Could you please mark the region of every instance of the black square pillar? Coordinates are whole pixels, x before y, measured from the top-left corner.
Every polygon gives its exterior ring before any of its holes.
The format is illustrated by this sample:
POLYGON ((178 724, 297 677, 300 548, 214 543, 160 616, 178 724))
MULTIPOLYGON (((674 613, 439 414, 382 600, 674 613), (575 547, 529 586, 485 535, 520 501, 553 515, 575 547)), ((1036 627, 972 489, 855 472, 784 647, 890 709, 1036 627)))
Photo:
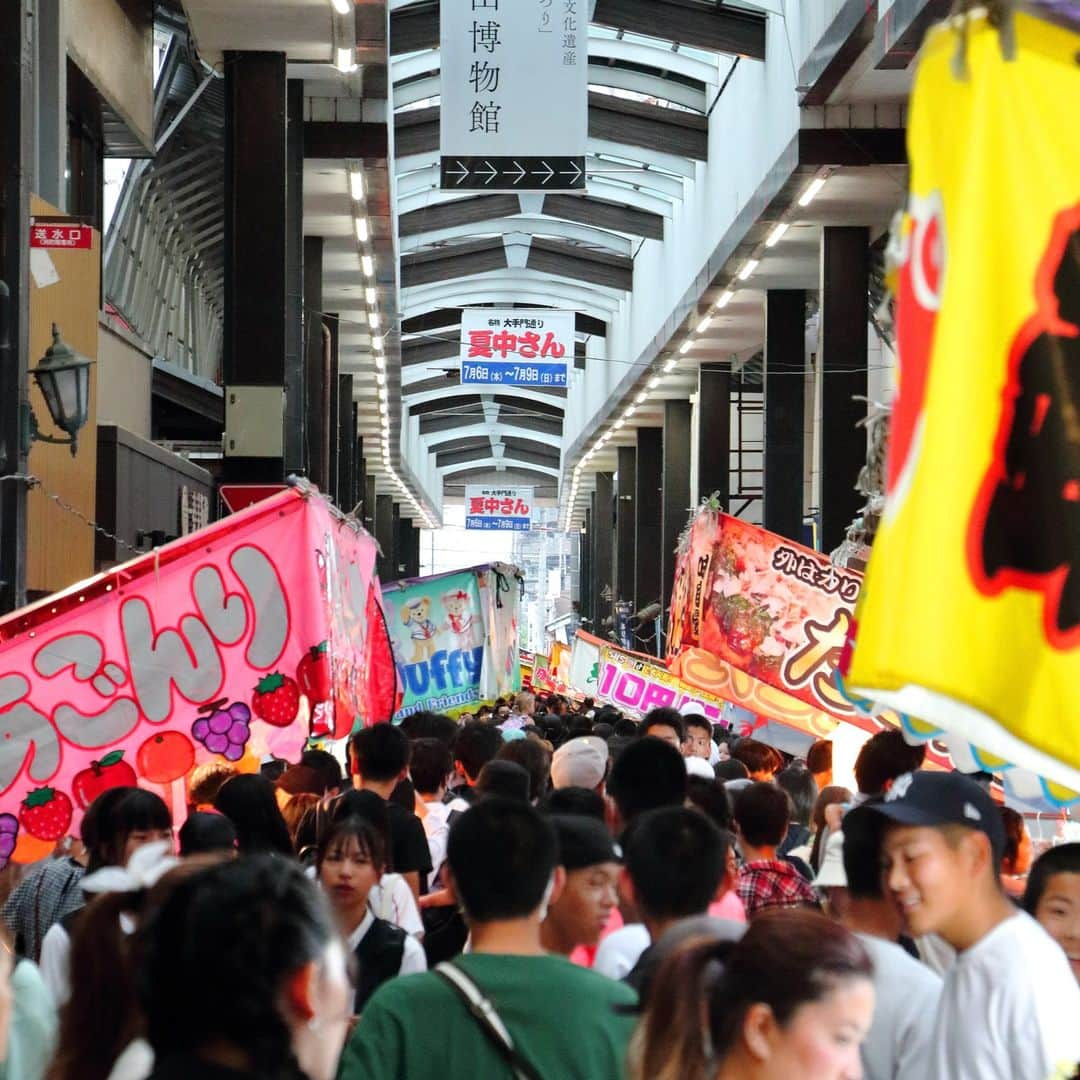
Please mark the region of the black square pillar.
POLYGON ((864 500, 853 488, 866 457, 866 431, 856 425, 867 415, 867 402, 854 400, 868 394, 868 333, 869 231, 864 227, 826 227, 823 231, 821 254, 821 312, 819 362, 822 366, 821 477, 822 549, 829 552, 841 543, 864 500))
POLYGON ((306 470, 306 440, 303 287, 303 179, 304 161, 303 128, 304 86, 303 79, 290 79, 287 83, 286 261, 287 295, 286 327, 284 467, 286 474, 301 474, 306 470))
POLYGON ((356 501, 354 497, 354 476, 356 443, 355 404, 353 400, 353 376, 349 374, 338 374, 338 405, 337 440, 338 449, 335 500, 340 508, 347 513, 352 509, 356 501))
POLYGON ((635 544, 635 580, 634 597, 635 611, 661 601, 660 577, 661 573, 661 521, 662 507, 661 498, 663 451, 663 428, 639 428, 637 432, 635 544))
POLYGON ((372 474, 366 474, 364 483, 362 513, 362 522, 365 528, 372 536, 376 536, 376 530, 375 526, 377 506, 376 485, 376 477, 372 474))
POLYGON ((614 592, 613 558, 614 552, 614 479, 612 473, 600 472, 596 474, 596 486, 593 496, 592 528, 593 554, 594 608, 597 628, 603 629, 605 621, 612 617, 614 592))
POLYGON ((589 631, 596 631, 593 597, 593 561, 591 528, 592 520, 592 511, 586 508, 584 518, 584 523, 580 535, 579 560, 579 597, 581 618, 587 623, 589 631))
POLYGON ((699 369, 698 396, 698 483, 695 504, 716 494, 722 507, 727 510, 730 499, 731 404, 730 391, 731 374, 729 364, 703 364, 699 369))
POLYGON ((632 446, 619 446, 617 453, 615 527, 615 565, 614 572, 616 601, 633 603, 635 583, 636 473, 636 448, 632 446))
POLYGON ((764 385, 764 524, 767 529, 794 540, 801 540, 804 506, 805 341, 806 294, 804 290, 769 290, 766 295, 766 331, 764 385))
MULTIPOLYGON (((378 574, 382 582, 395 581, 398 577, 394 567, 394 507, 392 495, 377 495, 375 499, 374 534, 381 551, 376 563, 378 574)), ((370 478, 372 487, 374 487, 374 477, 370 478)))
POLYGON ((690 479, 690 442, 691 408, 689 400, 666 400, 665 405, 665 419, 663 431, 663 474, 662 478, 661 603, 665 614, 670 601, 675 569, 676 549, 680 535, 687 525, 691 506, 690 479))
MULTIPOLYGON (((223 376, 226 386, 286 386, 288 288, 287 227, 287 86, 285 53, 229 52, 225 58, 225 240, 223 376)), ((283 457, 241 457, 225 456, 222 479, 228 482, 275 482, 284 478, 283 457)))
POLYGON ((327 421, 330 413, 331 394, 332 343, 329 329, 323 319, 323 256, 324 242, 322 236, 304 236, 304 316, 307 452, 307 476, 323 491, 329 491, 330 429, 327 421))

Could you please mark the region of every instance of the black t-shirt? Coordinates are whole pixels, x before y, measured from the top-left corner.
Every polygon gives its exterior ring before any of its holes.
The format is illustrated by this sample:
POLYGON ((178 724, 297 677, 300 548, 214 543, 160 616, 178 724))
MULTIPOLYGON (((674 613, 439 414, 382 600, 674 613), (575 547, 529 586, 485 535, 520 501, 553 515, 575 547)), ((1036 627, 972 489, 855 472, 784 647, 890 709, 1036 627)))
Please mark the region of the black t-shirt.
POLYGON ((422 823, 415 813, 407 810, 393 801, 388 801, 387 807, 391 833, 391 849, 392 871, 403 874, 414 872, 420 872, 422 891, 427 875, 433 870, 428 842, 422 823))

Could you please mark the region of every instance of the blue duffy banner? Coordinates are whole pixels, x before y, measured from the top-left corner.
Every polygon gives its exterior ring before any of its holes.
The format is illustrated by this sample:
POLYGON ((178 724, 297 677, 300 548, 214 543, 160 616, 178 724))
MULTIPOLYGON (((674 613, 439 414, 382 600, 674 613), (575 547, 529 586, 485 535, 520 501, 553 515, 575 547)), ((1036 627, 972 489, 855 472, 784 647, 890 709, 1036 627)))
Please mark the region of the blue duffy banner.
POLYGON ((459 573, 392 586, 383 591, 399 678, 405 696, 396 718, 427 710, 448 713, 459 711, 483 701, 482 678, 486 636, 477 576, 473 571, 459 573))

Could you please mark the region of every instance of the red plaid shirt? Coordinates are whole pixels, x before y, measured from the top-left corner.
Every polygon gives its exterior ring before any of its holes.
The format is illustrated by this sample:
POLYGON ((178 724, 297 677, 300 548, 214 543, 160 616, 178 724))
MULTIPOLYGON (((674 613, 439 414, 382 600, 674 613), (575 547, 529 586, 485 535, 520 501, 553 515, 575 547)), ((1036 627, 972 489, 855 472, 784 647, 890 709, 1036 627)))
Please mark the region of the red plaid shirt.
POLYGON ((779 860, 755 860, 745 864, 738 870, 737 891, 744 904, 748 917, 767 907, 789 907, 803 905, 819 906, 818 896, 812 886, 789 863, 779 860))

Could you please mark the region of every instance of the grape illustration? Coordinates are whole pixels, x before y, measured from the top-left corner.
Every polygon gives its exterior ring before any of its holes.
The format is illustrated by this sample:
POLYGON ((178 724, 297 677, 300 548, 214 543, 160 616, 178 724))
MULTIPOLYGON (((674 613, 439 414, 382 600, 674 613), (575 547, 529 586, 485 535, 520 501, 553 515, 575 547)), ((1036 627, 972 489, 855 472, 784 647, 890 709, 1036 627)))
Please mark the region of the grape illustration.
POLYGON ((5 813, 0 815, 0 869, 6 866, 15 848, 19 826, 17 818, 13 814, 5 813))
POLYGON ((203 707, 205 713, 193 723, 192 736, 212 753, 220 755, 232 762, 242 759, 250 734, 251 711, 246 704, 239 702, 228 705, 224 699, 203 707))

